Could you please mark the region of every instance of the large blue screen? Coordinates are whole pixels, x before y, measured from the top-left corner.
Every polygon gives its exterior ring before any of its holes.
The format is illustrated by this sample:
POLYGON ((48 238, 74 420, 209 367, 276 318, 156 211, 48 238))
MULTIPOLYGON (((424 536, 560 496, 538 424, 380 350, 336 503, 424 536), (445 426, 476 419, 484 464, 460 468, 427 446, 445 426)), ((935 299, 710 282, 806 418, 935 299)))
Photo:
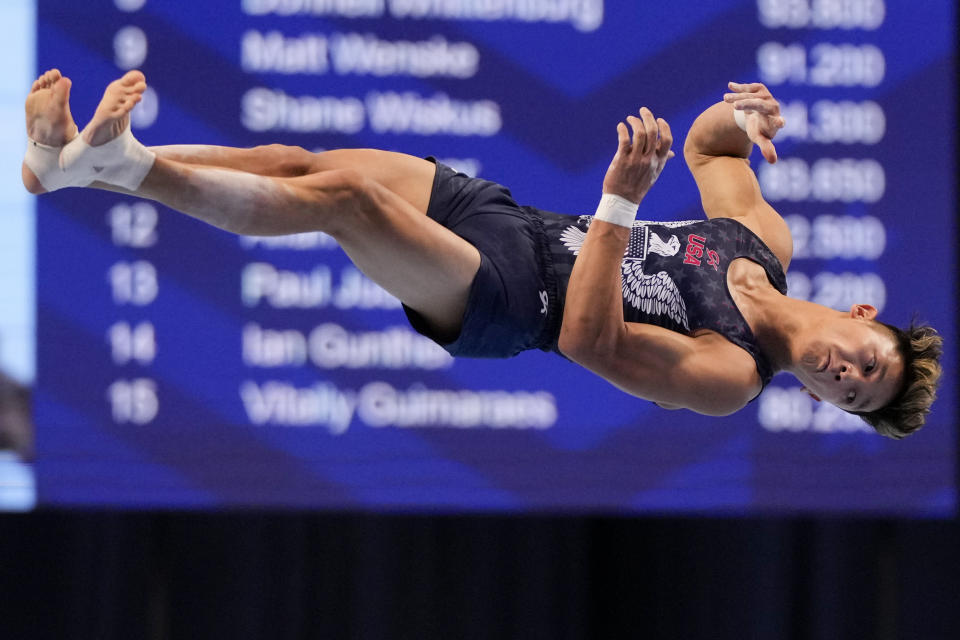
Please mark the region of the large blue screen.
MULTIPOLYGON (((755 402, 727 419, 664 410, 628 396, 558 356, 535 352, 507 360, 454 360, 410 330, 397 302, 358 273, 330 238, 320 234, 264 239, 235 237, 146 201, 106 192, 66 190, 38 198, 38 340, 35 400, 37 489, 41 504, 146 507, 277 507, 415 510, 746 513, 815 511, 945 515, 954 511, 955 402, 951 354, 940 399, 923 431, 899 443, 881 438, 857 418, 811 400, 789 376, 778 376, 755 402)), ((766 197, 790 223, 797 244, 789 281, 791 295, 843 309, 858 301, 875 305, 885 321, 905 325, 915 311, 954 344, 954 0, 753 0, 648 2, 633 0, 101 0, 86 2, 41 0, 38 17, 38 66, 59 68, 74 80, 73 113, 81 124, 89 118, 104 86, 128 68, 142 68, 151 88, 133 116, 135 134, 147 144, 198 143, 245 147, 276 142, 314 149, 373 147, 434 156, 472 174, 506 184, 519 202, 565 213, 593 213, 616 141, 615 124, 644 104, 668 120, 680 140, 699 112, 721 98, 728 80, 765 82, 781 101, 788 123, 778 139, 779 164, 753 162, 766 197)), ((671 162, 640 210, 644 220, 685 220, 703 217, 695 185, 680 156, 671 162)))

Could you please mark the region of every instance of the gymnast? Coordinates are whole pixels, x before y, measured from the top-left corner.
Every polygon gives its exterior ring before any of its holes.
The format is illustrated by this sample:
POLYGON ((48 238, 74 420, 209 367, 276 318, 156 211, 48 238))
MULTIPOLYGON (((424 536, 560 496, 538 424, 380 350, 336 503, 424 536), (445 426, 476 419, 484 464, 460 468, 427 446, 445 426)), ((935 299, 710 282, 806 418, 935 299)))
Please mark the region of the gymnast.
POLYGON ((723 100, 705 110, 690 127, 683 153, 698 186, 707 220, 672 222, 635 222, 638 206, 673 154, 671 127, 645 107, 617 124, 618 147, 603 180, 601 201, 594 216, 567 216, 517 204, 504 186, 462 174, 434 160, 372 149, 346 149, 317 153, 280 145, 243 149, 199 145, 143 146, 130 133, 129 114, 147 86, 142 72, 131 71, 109 85, 90 122, 80 133, 69 111, 70 80, 53 69, 36 80, 26 101, 28 143, 22 171, 25 188, 36 194, 67 187, 104 188, 150 199, 232 233, 262 236, 321 231, 333 236, 359 269, 402 302, 411 325, 455 356, 508 357, 527 349, 551 350, 585 367, 625 392, 670 409, 684 408, 708 415, 728 415, 755 399, 777 370, 792 373, 811 395, 860 416, 883 435, 899 439, 922 427, 939 385, 942 339, 933 328, 912 324, 906 331, 877 321, 875 307, 858 303, 845 312, 787 297, 785 274, 794 248, 787 224, 763 198, 748 158, 755 143, 768 163, 778 159, 772 140, 784 123, 778 103, 763 84, 730 84, 723 100))

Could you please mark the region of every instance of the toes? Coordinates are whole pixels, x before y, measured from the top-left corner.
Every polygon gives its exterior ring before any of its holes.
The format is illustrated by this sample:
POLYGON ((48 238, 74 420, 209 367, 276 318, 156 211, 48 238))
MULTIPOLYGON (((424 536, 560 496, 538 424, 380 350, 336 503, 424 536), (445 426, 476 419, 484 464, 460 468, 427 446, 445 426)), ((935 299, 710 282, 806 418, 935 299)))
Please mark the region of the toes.
POLYGON ((42 88, 49 88, 61 78, 61 72, 57 69, 51 69, 44 73, 39 80, 42 88))
POLYGON ((126 86, 133 86, 143 82, 145 87, 145 76, 140 70, 130 70, 120 80, 121 83, 126 86))
POLYGON ((52 87, 63 77, 61 73, 58 69, 51 69, 40 75, 33 83, 31 87, 31 93, 43 89, 48 89, 52 87))
POLYGON ((121 78, 111 83, 108 87, 108 93, 112 93, 117 96, 122 100, 129 96, 138 96, 146 90, 147 86, 145 79, 142 73, 138 71, 130 71, 121 78))
POLYGON ((69 94, 72 84, 69 78, 61 77, 53 84, 53 91, 57 98, 65 101, 68 100, 69 94))

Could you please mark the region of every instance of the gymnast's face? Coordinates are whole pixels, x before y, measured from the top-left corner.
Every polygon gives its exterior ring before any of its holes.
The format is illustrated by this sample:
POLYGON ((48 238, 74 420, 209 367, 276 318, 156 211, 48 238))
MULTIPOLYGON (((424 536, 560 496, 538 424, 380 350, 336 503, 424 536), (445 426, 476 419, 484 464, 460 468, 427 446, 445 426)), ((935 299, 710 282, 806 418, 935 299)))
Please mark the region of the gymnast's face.
POLYGON ((886 327, 875 321, 876 309, 868 305, 854 305, 848 315, 837 315, 822 325, 817 336, 804 345, 799 368, 794 372, 815 399, 829 402, 845 410, 855 412, 870 412, 886 406, 899 391, 904 373, 904 364, 894 336, 886 327))

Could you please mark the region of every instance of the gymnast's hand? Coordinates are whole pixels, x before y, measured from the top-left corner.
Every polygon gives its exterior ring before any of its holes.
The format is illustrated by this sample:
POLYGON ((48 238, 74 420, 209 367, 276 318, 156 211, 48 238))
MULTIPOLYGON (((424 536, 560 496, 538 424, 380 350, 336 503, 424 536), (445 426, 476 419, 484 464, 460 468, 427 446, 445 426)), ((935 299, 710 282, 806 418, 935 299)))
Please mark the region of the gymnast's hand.
POLYGON ((742 111, 745 117, 742 121, 749 139, 759 147, 764 158, 771 164, 777 162, 777 153, 772 141, 779 129, 784 126, 785 120, 780 114, 779 103, 762 83, 739 84, 731 82, 727 84, 732 93, 724 93, 724 101, 732 105, 736 111, 742 111))
POLYGON ((640 116, 627 116, 627 122, 634 132, 631 139, 626 123, 620 122, 617 126, 619 145, 616 153, 606 173, 603 183, 603 193, 617 195, 635 203, 639 203, 658 178, 667 160, 675 155, 670 149, 673 141, 670 127, 664 119, 655 117, 648 108, 644 107, 639 110, 640 116))

